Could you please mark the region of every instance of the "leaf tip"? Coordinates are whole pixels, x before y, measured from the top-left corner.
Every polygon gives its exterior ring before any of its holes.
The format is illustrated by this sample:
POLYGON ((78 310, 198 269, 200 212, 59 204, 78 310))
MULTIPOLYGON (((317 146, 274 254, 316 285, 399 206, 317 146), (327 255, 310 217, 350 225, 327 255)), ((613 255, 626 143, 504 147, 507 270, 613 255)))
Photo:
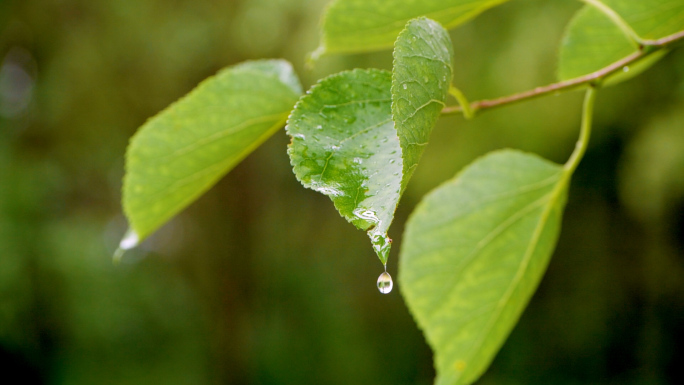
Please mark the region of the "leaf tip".
POLYGON ((138 234, 133 230, 129 228, 125 234, 121 241, 120 240, 119 246, 116 250, 113 255, 113 263, 116 265, 120 264, 124 254, 128 250, 129 250, 138 246, 140 242, 140 238, 138 234))

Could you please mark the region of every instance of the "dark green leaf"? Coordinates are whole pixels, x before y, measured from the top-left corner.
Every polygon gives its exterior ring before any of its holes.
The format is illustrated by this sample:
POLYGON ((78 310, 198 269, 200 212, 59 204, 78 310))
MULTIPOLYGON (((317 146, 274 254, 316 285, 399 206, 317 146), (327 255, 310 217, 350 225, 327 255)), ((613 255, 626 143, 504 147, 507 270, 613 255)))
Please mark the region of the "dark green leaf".
POLYGON ((266 60, 246 63, 228 68, 201 83, 198 87, 145 123, 132 139, 127 151, 123 193, 123 206, 132 231, 122 243, 123 250, 132 247, 153 232, 181 210, 190 204, 284 124, 288 113, 301 93, 301 87, 289 63, 281 60, 266 60))
POLYGON ((476 161, 461 172, 457 177, 434 190, 421 202, 408 221, 401 251, 399 277, 400 287, 410 309, 435 353, 438 385, 471 384, 484 372, 514 326, 537 286, 545 270, 557 240, 570 172, 535 155, 505 149, 491 154, 476 161))
POLYGON ((377 50, 391 47, 397 36, 409 20, 419 17, 424 16, 437 21, 448 28, 452 28, 473 18, 488 9, 505 2, 509 0, 424 0, 420 1, 404 0, 389 1, 383 0, 336 0, 331 3, 324 17, 322 25, 323 34, 321 44, 313 55, 314 58, 327 53, 347 53, 377 50))
POLYGON ((384 265, 387 261, 391 242, 386 235, 399 199, 402 174, 402 164, 401 149, 391 116, 391 78, 389 72, 377 70, 356 70, 333 75, 322 80, 297 102, 286 127, 288 134, 293 137, 288 152, 296 176, 304 186, 328 195, 342 216, 359 228, 368 231, 375 250, 384 265))
POLYGON ((402 147, 403 159, 403 173, 402 190, 405 188, 417 165, 427 143, 431 132, 445 104, 452 77, 452 62, 453 54, 451 42, 447 31, 436 22, 425 18, 418 18, 410 21, 396 40, 394 52, 394 64, 392 76, 392 114, 402 147))

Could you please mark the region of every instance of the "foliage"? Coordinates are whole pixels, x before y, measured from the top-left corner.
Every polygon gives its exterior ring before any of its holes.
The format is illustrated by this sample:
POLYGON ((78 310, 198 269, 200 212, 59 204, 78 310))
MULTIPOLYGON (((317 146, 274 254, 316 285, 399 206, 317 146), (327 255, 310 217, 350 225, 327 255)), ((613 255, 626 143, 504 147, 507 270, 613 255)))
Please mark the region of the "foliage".
MULTIPOLYGON (((145 238, 157 229, 171 217, 194 200, 281 127, 291 107, 302 91, 290 65, 284 61, 256 61, 246 63, 227 69, 200 85, 195 90, 160 114, 149 120, 131 140, 126 163, 127 171, 124 186, 124 208, 136 238, 145 238)), ((135 240, 129 247, 135 246, 135 240)))
MULTIPOLYGON (((481 376, 511 331, 539 283, 557 242, 570 179, 588 144, 595 90, 604 80, 623 81, 655 63, 669 45, 683 37, 684 7, 677 1, 653 0, 647 9, 641 1, 590 1, 569 24, 560 52, 559 76, 563 83, 493 101, 469 103, 461 91, 451 86, 453 51, 448 34, 438 22, 450 28, 503 1, 412 2, 403 5, 379 1, 336 0, 329 7, 324 18, 322 43, 313 58, 329 53, 365 51, 382 48, 395 39, 393 73, 376 70, 357 70, 335 74, 320 81, 294 104, 300 86, 285 62, 256 62, 233 67, 202 84, 187 97, 163 111, 144 126, 129 145, 123 201, 135 240, 144 238, 188 204, 282 125, 283 116, 293 107, 286 128, 292 139, 288 152, 297 178, 304 185, 330 197, 339 213, 358 228, 367 231, 381 263, 387 265, 391 243, 387 233, 400 198, 425 149, 436 121, 442 112, 463 112, 468 119, 477 111, 564 89, 588 87, 577 150, 563 167, 530 154, 510 150, 493 153, 475 161, 454 178, 426 196, 410 218, 401 251, 400 278, 402 294, 435 353, 436 384, 470 384, 481 376), (460 107, 445 108, 449 91, 457 98, 460 107), (612 75, 629 70, 631 65, 640 66, 629 75, 612 75)), ((124 239, 122 248, 133 246, 124 239)))
MULTIPOLYGON (((184 2, 9 0, 0 4, 0 296, 0 356, 9 372, 43 377, 43 382, 92 383, 104 379, 117 383, 426 383, 432 376, 430 352, 399 295, 382 296, 370 290, 380 269, 363 234, 336 216, 329 198, 299 186, 285 150, 289 136, 281 127, 302 91, 296 91, 273 134, 211 190, 204 193, 221 175, 198 191, 203 197, 128 253, 116 269, 108 260, 124 227, 118 203, 126 142, 134 129, 159 110, 225 64, 267 57, 287 57, 307 88, 319 78, 354 67, 381 67, 391 83, 380 92, 398 100, 399 57, 409 58, 407 74, 422 72, 424 58, 401 53, 398 35, 421 11, 405 6, 388 9, 394 12, 408 11, 385 38, 384 48, 397 43, 394 54, 323 55, 311 72, 304 69, 305 52, 314 48, 323 0, 184 2), (30 368, 16 364, 15 357, 24 357, 30 368)), ((604 32, 583 29, 579 12, 561 44, 583 41, 573 53, 562 47, 557 64, 576 72, 562 77, 546 94, 623 80, 662 57, 658 65, 635 80, 599 91, 592 143, 571 181, 558 247, 537 293, 481 383, 680 383, 682 305, 682 155, 682 51, 676 44, 657 41, 681 30, 680 1, 644 1, 628 12, 630 1, 589 1, 585 11, 604 32), (616 56, 601 63, 592 62, 610 52, 610 42, 622 46, 629 63, 616 56)), ((419 215, 434 193, 426 194, 402 235, 403 223, 425 193, 463 168, 449 189, 490 155, 482 154, 507 145, 538 153, 561 167, 576 137, 580 93, 568 93, 482 114, 484 110, 528 98, 466 101, 521 90, 552 81, 561 29, 580 2, 510 1, 479 14, 497 2, 481 2, 463 15, 478 17, 451 32, 449 63, 454 81, 447 100, 443 88, 422 89, 420 82, 407 82, 406 117, 415 117, 418 142, 429 142, 407 179, 406 154, 401 155, 401 198, 388 233, 395 241, 387 269, 394 275, 399 264, 399 286, 407 301, 413 286, 406 283, 409 246, 422 241, 412 236, 419 215), (477 119, 463 122, 460 113, 477 119)), ((449 341, 435 341, 431 315, 417 313, 420 300, 410 308, 443 363, 439 378, 453 377, 458 351, 439 352, 449 341)), ((341 37, 377 39, 372 33, 352 25, 341 37)), ((208 126, 194 126, 186 132, 212 128, 207 115, 192 117, 208 126)), ((389 103, 392 120, 400 131, 399 106, 389 103)), ((456 236, 434 240, 448 246, 469 238, 456 236)), ((485 353, 505 340, 493 332, 485 353)), ((424 15, 451 29, 439 12, 424 15)), ((477 376, 473 361, 462 367, 468 376, 477 376)), ((382 21, 382 11, 372 11, 369 22, 382 21)), ((248 73, 269 78, 268 72, 256 68, 248 73)), ((449 278, 448 283, 465 284, 475 281, 449 278)), ((446 252, 442 261, 464 257, 446 252)), ((435 316, 457 314, 457 306, 435 316)), ((463 306, 475 304, 469 291, 463 306)), ((354 6, 385 2, 362 1, 354 6)), ((448 263, 438 272, 447 276, 448 263)))

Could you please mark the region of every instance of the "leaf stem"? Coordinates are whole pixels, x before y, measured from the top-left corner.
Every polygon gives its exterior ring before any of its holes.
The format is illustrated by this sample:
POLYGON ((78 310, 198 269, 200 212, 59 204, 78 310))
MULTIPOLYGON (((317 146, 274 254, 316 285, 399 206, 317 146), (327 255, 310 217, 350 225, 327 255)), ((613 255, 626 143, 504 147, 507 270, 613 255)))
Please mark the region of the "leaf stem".
POLYGON ((667 45, 676 41, 684 39, 684 30, 678 32, 664 37, 659 39, 653 40, 641 40, 640 43, 645 46, 650 46, 661 47, 667 45))
MULTIPOLYGON (((494 99, 476 101, 469 104, 471 115, 480 110, 488 109, 497 107, 539 97, 551 93, 557 93, 574 89, 593 83, 599 82, 608 76, 660 50, 651 48, 663 48, 672 43, 684 40, 684 30, 657 40, 643 40, 638 42, 642 45, 639 50, 599 70, 592 73, 571 79, 534 88, 534 89, 494 99)), ((461 114, 466 114, 461 105, 445 107, 442 111, 442 115, 461 114)))
POLYGON ((578 165, 586 151, 589 141, 592 123, 593 109, 596 93, 596 89, 594 85, 591 85, 586 92, 583 104, 583 108, 580 133, 575 149, 566 163, 565 162, 564 169, 567 174, 572 174, 578 165))
POLYGON ((469 102, 465 96, 462 91, 450 84, 449 94, 456 98, 465 118, 468 119, 472 119, 474 116, 473 110, 472 110, 469 102))

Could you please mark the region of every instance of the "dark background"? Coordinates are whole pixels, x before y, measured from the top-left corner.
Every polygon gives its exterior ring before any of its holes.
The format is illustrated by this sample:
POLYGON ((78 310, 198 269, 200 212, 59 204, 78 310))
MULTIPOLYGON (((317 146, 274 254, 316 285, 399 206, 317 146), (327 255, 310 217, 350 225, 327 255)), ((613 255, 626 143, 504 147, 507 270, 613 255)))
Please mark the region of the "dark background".
MULTIPOLYGON (((430 384, 434 375, 430 352, 396 289, 385 297, 374 286, 381 267, 365 234, 342 220, 327 197, 301 187, 292 174, 286 152, 287 136, 282 129, 204 196, 126 257, 124 265, 113 266, 110 258, 126 227, 119 203, 124 153, 128 139, 144 121, 224 66, 255 58, 284 57, 294 64, 306 89, 322 76, 353 67, 391 67, 391 52, 323 58, 310 72, 302 67, 307 53, 316 48, 324 0, 184 1, 2 0, 0 10, 0 383, 17 376, 26 384, 430 384)), ((676 50, 638 78, 599 92, 592 143, 574 178, 558 246, 547 273, 531 304, 480 384, 675 384, 684 381, 684 111, 684 49, 676 50)), ((512 147, 535 152, 561 164, 569 156, 578 135, 582 94, 574 92, 496 109, 467 122, 459 116, 442 118, 401 204, 390 234, 396 242, 388 266, 394 276, 404 222, 421 197, 478 156, 497 148, 512 147)), ((555 81, 556 54, 564 26, 581 4, 575 0, 509 2, 452 31, 455 53, 455 84, 473 100, 504 95, 555 81)))

